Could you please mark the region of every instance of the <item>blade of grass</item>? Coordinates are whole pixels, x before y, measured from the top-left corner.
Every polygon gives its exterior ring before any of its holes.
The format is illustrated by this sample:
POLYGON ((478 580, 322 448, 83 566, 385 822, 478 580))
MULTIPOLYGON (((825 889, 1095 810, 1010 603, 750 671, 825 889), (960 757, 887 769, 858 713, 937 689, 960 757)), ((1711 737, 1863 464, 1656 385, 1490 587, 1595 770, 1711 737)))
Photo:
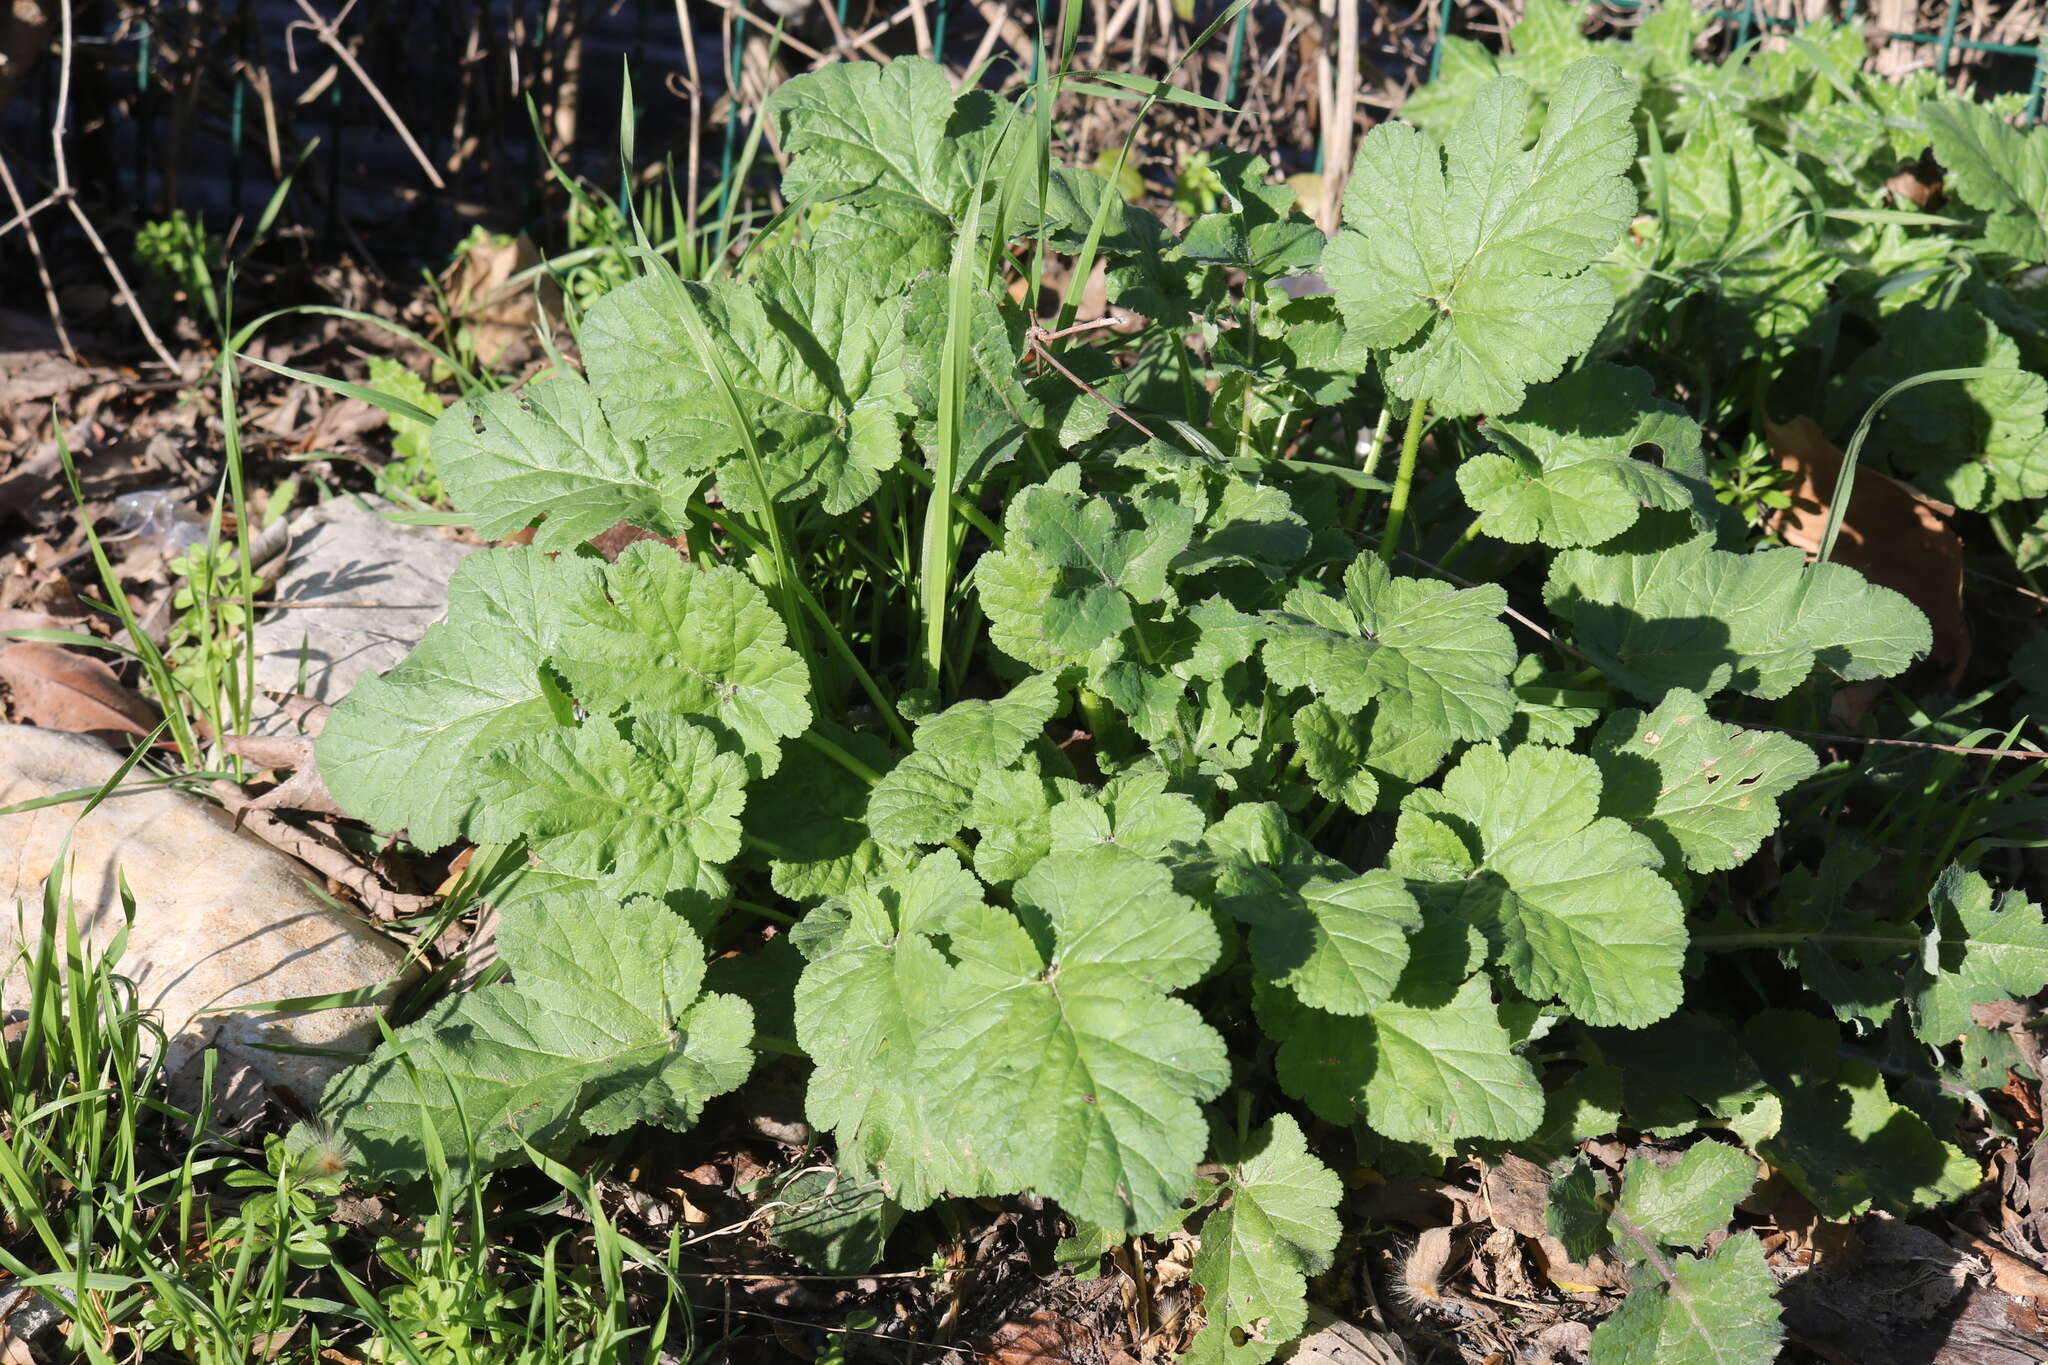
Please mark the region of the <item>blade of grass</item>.
POLYGON ((53 413, 52 428, 60 460, 101 585, 109 603, 120 620, 150 682, 164 708, 165 715, 182 760, 190 767, 200 767, 202 750, 180 698, 182 694, 162 653, 141 627, 112 564, 86 510, 87 501, 62 424, 53 413))
POLYGON ((1888 389, 1866 410, 1845 451, 1831 501, 1826 527, 1816 558, 1816 563, 1826 563, 1832 555, 1852 496, 1861 452, 1878 414, 1893 398, 1925 384, 1995 377, 2000 371, 1987 367, 1961 367, 1924 372, 1896 383, 1888 389))

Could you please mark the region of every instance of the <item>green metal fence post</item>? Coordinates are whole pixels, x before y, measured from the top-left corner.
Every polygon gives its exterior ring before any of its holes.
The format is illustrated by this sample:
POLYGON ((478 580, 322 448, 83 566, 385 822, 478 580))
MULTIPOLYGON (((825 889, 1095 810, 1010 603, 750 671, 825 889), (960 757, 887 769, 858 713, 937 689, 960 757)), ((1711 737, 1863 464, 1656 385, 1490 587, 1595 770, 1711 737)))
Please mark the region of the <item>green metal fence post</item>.
POLYGON ((229 131, 230 155, 230 224, 242 214, 244 183, 244 168, 243 163, 246 81, 245 67, 248 54, 249 13, 247 0, 238 6, 234 21, 238 58, 234 68, 229 131))
POLYGON ((1937 74, 1943 77, 1947 75, 1954 44, 1954 37, 1961 0, 1949 0, 1940 35, 1936 61, 1937 74))
POLYGON ((137 27, 136 95, 139 133, 135 166, 134 202, 139 212, 145 212, 148 202, 148 170, 153 144, 154 111, 153 102, 149 97, 149 78, 151 64, 153 25, 145 18, 137 27))
POLYGON ((1246 31, 1252 6, 1246 6, 1234 19, 1228 59, 1228 76, 1224 94, 1224 102, 1234 107, 1238 101, 1246 42, 1246 31))
POLYGON ((2042 120, 2044 112, 2044 94, 2048 94, 2048 21, 2044 21, 2042 30, 2037 38, 2034 69, 2025 116, 2028 123, 2037 123, 2042 120))
POLYGON ((1453 6, 1451 0, 1442 0, 1439 11, 1436 39, 1432 46, 1429 68, 1429 79, 1435 79, 1439 72, 1444 40, 1449 34, 1453 6))

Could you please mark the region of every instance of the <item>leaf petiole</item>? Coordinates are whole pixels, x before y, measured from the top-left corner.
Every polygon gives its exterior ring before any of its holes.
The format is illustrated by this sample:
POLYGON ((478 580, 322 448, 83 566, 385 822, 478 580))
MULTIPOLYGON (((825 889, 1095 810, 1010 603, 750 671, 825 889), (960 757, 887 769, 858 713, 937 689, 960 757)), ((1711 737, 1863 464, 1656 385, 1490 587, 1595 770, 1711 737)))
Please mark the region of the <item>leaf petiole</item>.
POLYGON ((1398 546, 1400 535, 1404 525, 1420 445, 1427 418, 1426 399, 1418 397, 1410 408, 1394 486, 1390 499, 1387 521, 1379 549, 1381 562, 1391 565, 1398 546))
POLYGON ((832 741, 826 738, 815 730, 808 730, 800 737, 803 741, 859 779, 871 786, 881 781, 881 774, 832 741))

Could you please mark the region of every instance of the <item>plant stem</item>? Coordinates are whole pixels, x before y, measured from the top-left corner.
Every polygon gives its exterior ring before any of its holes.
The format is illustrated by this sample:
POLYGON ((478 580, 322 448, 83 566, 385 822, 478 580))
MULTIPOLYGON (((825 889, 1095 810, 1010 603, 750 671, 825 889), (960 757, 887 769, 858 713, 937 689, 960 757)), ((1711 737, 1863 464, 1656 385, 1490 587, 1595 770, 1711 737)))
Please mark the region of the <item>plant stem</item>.
MULTIPOLYGON (((953 512, 989 539, 994 548, 1001 549, 1004 543, 1004 534, 1001 528, 984 515, 972 502, 956 493, 952 500, 953 512)), ((901 468, 930 493, 935 487, 932 474, 912 460, 906 460, 901 468)))
MULTIPOLYGON (((799 604, 817 621, 828 649, 846 665, 892 735, 905 749, 911 747, 911 739, 893 704, 836 628, 831 617, 800 579, 791 579, 790 587, 799 604)), ((721 519, 697 499, 693 499, 684 510, 694 523, 722 531, 756 555, 762 552, 761 540, 736 517, 728 515, 721 519)), ((792 639, 801 639, 796 628, 801 618, 788 622, 792 639)))
POLYGON ((1479 534, 1482 518, 1476 515, 1440 560, 1438 567, 1447 570, 1479 534))
POLYGON ((1383 407, 1361 467, 1361 472, 1368 477, 1372 475, 1383 453, 1392 422, 1393 405, 1390 399, 1383 407))
POLYGON ((1382 562, 1391 566, 1405 521, 1413 478, 1422 435, 1426 422, 1426 399, 1417 398, 1410 409, 1394 486, 1390 500, 1387 519, 1379 551, 1382 562))
POLYGON ((942 687, 946 615, 955 561, 953 522, 955 483, 963 441, 973 299, 984 278, 978 253, 982 190, 988 167, 985 163, 970 197, 949 270, 947 324, 939 370, 937 442, 920 548, 919 599, 922 634, 922 660, 926 684, 936 691, 942 687))
POLYGON ((842 747, 821 735, 815 730, 806 730, 801 737, 803 741, 859 779, 871 786, 881 781, 881 774, 848 752, 842 747))

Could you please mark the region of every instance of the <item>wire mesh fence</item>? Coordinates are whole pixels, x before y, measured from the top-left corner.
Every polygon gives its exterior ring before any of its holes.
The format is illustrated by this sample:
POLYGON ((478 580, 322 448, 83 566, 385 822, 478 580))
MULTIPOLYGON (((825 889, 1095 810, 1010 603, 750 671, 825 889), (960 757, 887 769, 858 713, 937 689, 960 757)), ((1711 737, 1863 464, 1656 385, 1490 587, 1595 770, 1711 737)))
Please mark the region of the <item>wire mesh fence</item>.
MULTIPOLYGON (((2022 119, 2029 124, 2041 122, 2048 90, 2048 10, 2033 5, 1971 6, 1966 12, 1963 0, 1936 0, 1933 8, 1895 0, 1839 0, 1835 5, 1770 5, 1767 0, 1746 0, 1737 8, 1712 8, 1711 15, 1728 25, 1731 51, 1796 30, 1799 26, 1824 18, 1867 25, 1872 39, 1872 64, 1883 74, 1900 75, 1923 63, 1943 75, 1959 74, 1971 84, 1984 72, 1988 59, 2003 59, 2003 70, 1992 71, 1990 84, 2012 83, 2015 71, 2022 72, 2027 96, 2022 119), (1924 63, 1913 56, 1914 49, 1932 51, 1924 63), (2031 40, 2015 40, 2031 31, 2031 40)), ((1430 65, 1433 75, 1441 62, 1443 37, 1457 32, 1458 0, 1439 0, 1430 65)), ((1589 6, 1635 17, 1659 7, 1659 0, 1588 0, 1589 6)))
MULTIPOLYGON (((773 85, 793 72, 833 60, 924 53, 994 81, 1028 78, 1034 32, 1071 7, 1054 0, 163 0, 14 0, 0 31, 0 155, 20 193, 0 210, 0 267, 18 275, 16 229, 65 201, 86 203, 118 233, 177 209, 223 233, 261 213, 281 184, 291 184, 287 217, 300 237, 375 260, 444 255, 473 223, 514 231, 549 221, 548 156, 607 188, 619 186, 617 109, 629 92, 643 161, 695 168, 700 190, 723 181, 773 85)), ((1289 0, 1251 5, 1178 79, 1238 108, 1234 117, 1165 110, 1144 151, 1162 167, 1215 140, 1264 153, 1282 172, 1314 171, 1435 69, 1446 34, 1499 43, 1518 14, 1520 0, 1289 0)), ((1723 0, 1713 38, 1725 55, 1823 18, 1864 22, 1874 68, 1892 75, 1926 64, 1960 82, 2026 95, 2026 118, 2040 120, 2048 74, 2047 0, 1723 0)), ((1161 74, 1225 0, 1083 0, 1073 7, 1086 64, 1161 74)), ((1081 161, 1121 135, 1123 110, 1075 111, 1064 150, 1081 161)), ((1588 0, 1589 23, 1623 27, 1658 0, 1588 0)))

